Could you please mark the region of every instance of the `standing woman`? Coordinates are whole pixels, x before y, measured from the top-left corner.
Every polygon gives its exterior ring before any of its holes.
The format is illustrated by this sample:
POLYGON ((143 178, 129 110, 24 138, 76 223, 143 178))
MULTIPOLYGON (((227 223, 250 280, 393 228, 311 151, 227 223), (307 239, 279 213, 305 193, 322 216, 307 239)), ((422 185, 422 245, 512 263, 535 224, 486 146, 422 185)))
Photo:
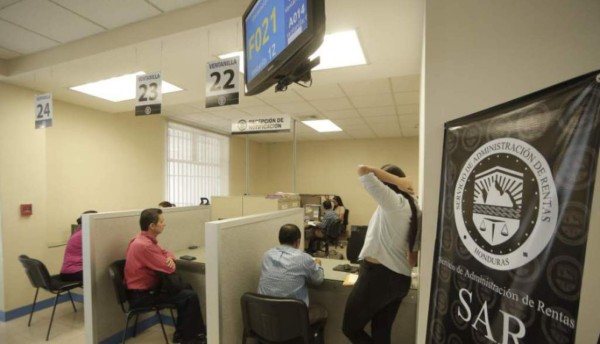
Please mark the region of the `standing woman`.
POLYGON ((369 222, 364 245, 359 255, 360 265, 359 276, 348 298, 345 310, 343 324, 343 332, 353 344, 364 343, 391 344, 391 329, 400 305, 410 288, 412 259, 409 263, 409 254, 412 254, 418 228, 418 216, 415 201, 405 190, 409 189, 410 182, 404 178, 405 174, 398 166, 386 165, 381 168, 359 165, 358 170, 359 179, 370 196, 379 204, 369 222), (371 323, 371 335, 367 334, 364 329, 369 322, 371 323))
POLYGON ((344 219, 345 208, 341 198, 341 197, 336 195, 332 197, 333 209, 336 213, 341 221, 345 220, 344 219))

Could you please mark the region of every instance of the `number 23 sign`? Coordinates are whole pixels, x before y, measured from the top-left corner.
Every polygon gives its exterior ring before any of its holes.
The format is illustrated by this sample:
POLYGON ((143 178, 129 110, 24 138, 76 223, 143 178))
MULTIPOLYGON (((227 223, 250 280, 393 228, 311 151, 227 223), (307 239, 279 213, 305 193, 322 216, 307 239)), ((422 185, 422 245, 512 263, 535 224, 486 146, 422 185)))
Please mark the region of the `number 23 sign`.
POLYGON ((234 104, 239 104, 239 57, 233 57, 207 63, 206 105, 207 108, 234 104))
POLYGON ((162 82, 161 73, 159 72, 137 76, 136 91, 136 97, 135 116, 143 115, 158 114, 161 114, 162 92, 161 88, 162 82))

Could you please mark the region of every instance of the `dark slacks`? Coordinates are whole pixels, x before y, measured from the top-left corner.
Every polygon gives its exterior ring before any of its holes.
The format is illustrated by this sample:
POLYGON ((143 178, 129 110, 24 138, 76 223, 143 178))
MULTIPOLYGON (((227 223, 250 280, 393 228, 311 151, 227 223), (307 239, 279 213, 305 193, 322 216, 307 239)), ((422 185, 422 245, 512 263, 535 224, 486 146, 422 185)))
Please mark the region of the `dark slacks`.
POLYGON ((205 326, 202 316, 199 300, 195 291, 191 289, 183 289, 175 295, 163 293, 137 292, 129 291, 128 295, 130 303, 132 307, 150 306, 154 304, 169 303, 175 304, 177 308, 177 317, 176 330, 180 335, 182 340, 190 340, 195 338, 201 333, 206 333, 205 326))
POLYGON ((343 332, 353 344, 372 343, 382 344, 391 343, 391 329, 402 300, 408 293, 412 278, 397 273, 380 264, 374 264, 362 260, 358 279, 347 300, 343 323, 343 332), (364 329, 369 321, 371 322, 371 337, 364 329))

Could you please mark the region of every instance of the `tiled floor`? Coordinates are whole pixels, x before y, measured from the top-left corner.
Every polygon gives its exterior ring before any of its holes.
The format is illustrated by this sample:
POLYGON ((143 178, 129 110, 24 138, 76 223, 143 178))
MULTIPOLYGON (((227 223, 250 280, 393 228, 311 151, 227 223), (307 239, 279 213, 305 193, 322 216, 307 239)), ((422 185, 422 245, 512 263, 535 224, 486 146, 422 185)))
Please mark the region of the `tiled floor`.
MULTIPOLYGON (((28 315, 6 322, 0 322, 0 343, 5 344, 61 343, 70 344, 85 344, 84 319, 83 303, 76 303, 77 313, 75 313, 69 303, 62 303, 57 306, 56 312, 50 335, 49 342, 45 341, 46 334, 50 319, 52 308, 48 308, 35 312, 30 327, 27 326, 28 319, 28 315)), ((126 341, 127 344, 143 343, 146 344, 164 344, 164 338, 158 324, 126 341)), ((174 329, 172 326, 165 326, 169 340, 171 339, 174 329)), ((124 315, 122 320, 124 324, 125 318, 124 315)))

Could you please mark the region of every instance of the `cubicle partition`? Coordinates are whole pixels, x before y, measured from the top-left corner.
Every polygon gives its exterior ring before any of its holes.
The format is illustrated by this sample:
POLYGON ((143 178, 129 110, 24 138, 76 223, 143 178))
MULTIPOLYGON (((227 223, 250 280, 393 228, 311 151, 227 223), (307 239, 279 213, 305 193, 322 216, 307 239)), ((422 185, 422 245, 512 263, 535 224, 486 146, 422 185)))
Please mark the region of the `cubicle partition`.
POLYGON ((278 245, 278 234, 280 227, 284 224, 291 223, 303 228, 303 210, 299 208, 206 223, 206 286, 208 338, 209 344, 230 343, 240 343, 243 329, 240 302, 240 297, 246 292, 256 292, 260 275, 260 269, 264 253, 269 249, 278 245))
MULTIPOLYGON (((141 210, 83 215, 89 219, 83 221, 84 293, 86 343, 91 344, 112 342, 123 329, 125 317, 117 303, 112 284, 108 272, 108 266, 115 260, 124 259, 127 246, 130 240, 140 232, 139 221, 141 210)), ((204 224, 210 220, 210 206, 194 206, 188 207, 167 208, 163 209, 166 222, 166 228, 158 238, 159 245, 172 252, 182 251, 192 244, 203 248, 205 243, 204 232, 204 224)))

